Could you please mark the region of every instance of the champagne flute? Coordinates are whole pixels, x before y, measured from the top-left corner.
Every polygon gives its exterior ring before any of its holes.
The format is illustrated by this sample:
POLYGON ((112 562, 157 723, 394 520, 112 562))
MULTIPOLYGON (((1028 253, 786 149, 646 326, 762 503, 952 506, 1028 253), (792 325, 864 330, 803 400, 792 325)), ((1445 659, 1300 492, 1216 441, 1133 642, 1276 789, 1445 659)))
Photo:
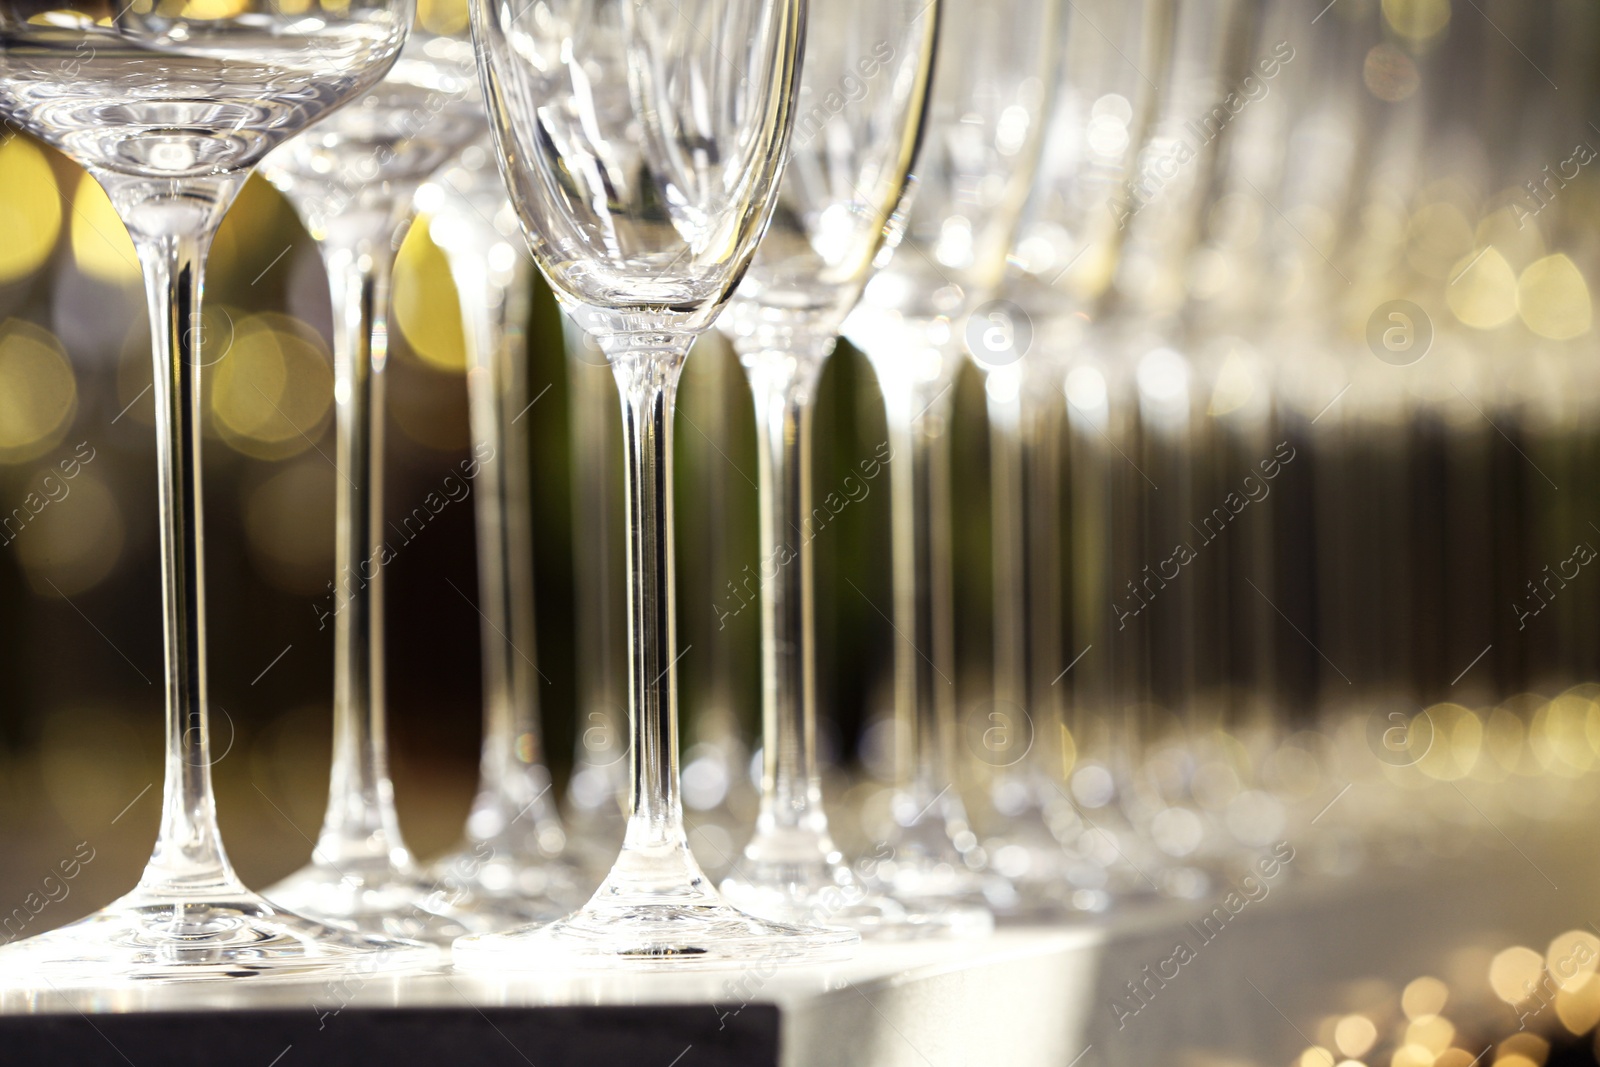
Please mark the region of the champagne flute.
POLYGON ((768 922, 730 908, 708 883, 686 844, 678 773, 672 533, 671 414, 681 367, 694 338, 712 324, 745 271, 771 213, 793 117, 805 18, 804 0, 709 0, 681 5, 672 0, 555 5, 538 0, 513 12, 512 5, 477 1, 472 8, 481 69, 503 170, 536 261, 559 299, 606 351, 619 387, 628 450, 630 750, 629 821, 621 854, 604 883, 582 910, 547 926, 459 939, 454 950, 457 966, 496 968, 641 964, 672 967, 811 958, 841 953, 858 939, 853 931, 768 922))
POLYGON ((730 337, 744 365, 754 398, 760 472, 763 729, 762 796, 756 831, 721 887, 727 900, 749 912, 785 922, 841 922, 865 932, 892 934, 947 927, 937 914, 914 914, 895 900, 862 885, 831 840, 817 765, 810 464, 813 399, 824 363, 836 343, 838 329, 898 235, 896 214, 921 132, 939 16, 935 0, 897 0, 867 6, 846 0, 812 0, 797 126, 771 226, 719 326, 730 337))
POLYGON ((846 320, 844 333, 871 361, 883 392, 892 451, 891 476, 898 782, 893 800, 892 858, 876 864, 874 877, 897 899, 921 912, 949 914, 957 906, 970 909, 970 926, 988 922, 984 900, 1008 904, 1011 887, 984 870, 984 858, 954 782, 955 701, 949 506, 949 419, 956 374, 966 354, 962 328, 1002 280, 1014 228, 1026 200, 1042 139, 1042 118, 1059 43, 1057 0, 1006 0, 994 6, 950 6, 943 14, 926 134, 918 166, 919 191, 909 213, 904 239, 892 262, 868 283, 862 301, 846 320))
POLYGON ((1087 324, 1099 319, 1123 234, 1115 208, 1148 129, 1155 88, 1170 50, 1172 0, 1144 0, 1140 3, 1082 0, 1066 15, 1066 49, 1034 192, 1016 234, 1005 290, 1006 302, 973 358, 986 376, 994 534, 995 640, 994 708, 987 718, 978 757, 998 768, 989 790, 996 810, 1006 818, 1005 831, 984 840, 984 847, 1018 894, 1013 912, 1037 915, 1099 909, 1108 903, 1107 878, 1090 849, 1074 848, 1088 825, 1063 788, 1072 761, 1087 750, 1085 729, 1067 727, 1063 679, 1094 638, 1067 643, 1062 627, 1061 572, 1061 441, 1070 408, 1061 392, 1068 367, 1084 348, 1087 324))
POLYGON ((485 928, 500 929, 559 918, 583 902, 580 873, 565 859, 566 835, 550 794, 551 778, 543 760, 536 680, 532 527, 526 424, 517 426, 530 407, 525 331, 531 303, 532 265, 521 248, 516 219, 486 139, 471 146, 419 191, 416 203, 431 216, 429 234, 447 257, 461 303, 465 337, 472 361, 467 380, 473 437, 488 456, 477 476, 476 513, 485 707, 479 787, 467 820, 463 846, 433 862, 432 873, 452 891, 452 904, 482 919, 485 928))
POLYGON ((1060 520, 1061 442, 1067 411, 1061 386, 1071 357, 1083 347, 1086 320, 1097 318, 1116 260, 1122 229, 1114 209, 1141 145, 1170 38, 1172 0, 1078 0, 1064 17, 1065 44, 1044 151, 1032 195, 1015 237, 1004 297, 980 332, 973 359, 985 375, 990 441, 994 584, 994 693, 991 711, 968 732, 969 747, 995 771, 990 789, 993 806, 1005 820, 1003 831, 985 839, 984 849, 1017 892, 1011 912, 1038 917, 1105 907, 1107 875, 1088 855, 1068 853, 1056 835, 1086 828, 1063 788, 1068 771, 1060 754, 1081 752, 1084 731, 1069 731, 1062 706, 1066 687, 1060 683, 1087 641, 1067 645, 1062 625, 1060 520))
POLYGON ((1083 642, 1106 652, 1104 671, 1092 665, 1077 678, 1075 695, 1086 756, 1074 771, 1071 791, 1090 830, 1080 840, 1120 863, 1107 873, 1127 895, 1156 889, 1185 897, 1203 892, 1209 881, 1193 855, 1200 846, 1199 817, 1160 794, 1159 775, 1144 774, 1145 748, 1169 722, 1160 702, 1185 701, 1191 714, 1199 709, 1191 697, 1195 673, 1194 582, 1165 585, 1157 568, 1190 533, 1194 477, 1188 459, 1194 440, 1194 377, 1178 315, 1184 305, 1188 256, 1193 249, 1226 126, 1215 114, 1243 71, 1256 6, 1239 0, 1176 0, 1171 12, 1172 39, 1155 86, 1150 125, 1128 179, 1110 204, 1120 241, 1091 338, 1064 378, 1073 460, 1073 494, 1096 505, 1074 509, 1074 541, 1086 550, 1074 560, 1075 582, 1104 596, 1078 598, 1073 611, 1083 642))
POLYGON ((387 78, 333 121, 290 141, 267 158, 263 171, 291 202, 324 256, 334 316, 337 423, 337 585, 335 592, 334 746, 327 812, 310 862, 264 891, 269 898, 296 910, 359 928, 446 943, 467 931, 462 915, 445 900, 439 884, 425 878, 399 832, 387 757, 383 596, 391 533, 384 516, 383 471, 385 373, 388 356, 387 308, 395 254, 409 226, 413 197, 421 183, 486 128, 470 41, 427 31, 414 32, 387 78))
POLYGON ((135 890, 89 917, 0 951, 0 970, 8 979, 66 981, 233 978, 295 974, 384 962, 385 956, 432 960, 426 947, 348 931, 290 913, 244 888, 225 854, 216 822, 208 731, 201 461, 203 366, 222 358, 202 342, 200 324, 204 261, 217 226, 253 167, 281 142, 374 85, 396 61, 414 13, 410 0, 318 4, 291 16, 274 3, 241 0, 202 14, 135 0, 120 7, 68 0, 47 13, 32 3, 0 2, 0 115, 81 163, 102 184, 132 237, 144 271, 152 325, 162 560, 167 745, 161 827, 152 856, 135 890))

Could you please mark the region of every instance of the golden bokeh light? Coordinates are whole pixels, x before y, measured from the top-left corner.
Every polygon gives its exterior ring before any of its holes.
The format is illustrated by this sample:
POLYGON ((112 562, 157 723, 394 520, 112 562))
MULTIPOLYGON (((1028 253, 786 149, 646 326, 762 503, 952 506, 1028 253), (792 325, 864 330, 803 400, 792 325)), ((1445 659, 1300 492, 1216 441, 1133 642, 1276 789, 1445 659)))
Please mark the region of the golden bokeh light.
POLYGON ((1377 1029, 1373 1022, 1364 1015, 1354 1014, 1340 1018, 1334 1029, 1334 1042, 1339 1051, 1349 1058, 1355 1058, 1363 1055, 1371 1049, 1377 1038, 1377 1029))
POLYGON ((1314 1045, 1304 1050, 1296 1061, 1296 1067, 1329 1067, 1336 1061, 1333 1053, 1325 1047, 1314 1045))
POLYGON ((1434 1052, 1422 1046, 1413 1044, 1403 1044, 1396 1049, 1390 1060, 1390 1067, 1431 1067, 1437 1061, 1434 1052))
POLYGON ((101 281, 118 285, 139 283, 141 276, 141 269, 133 243, 105 191, 93 177, 84 172, 74 192, 70 239, 75 264, 84 274, 101 281))
POLYGON ((1403 991, 1401 999, 1402 1010, 1408 1019, 1416 1020, 1425 1016, 1437 1015, 1442 1012, 1448 1000, 1449 994, 1448 986, 1442 981, 1432 976, 1421 976, 1408 983, 1403 991))
POLYGON ((1591 769, 1596 762, 1595 753, 1589 742, 1590 721, 1596 711, 1594 702, 1576 694, 1566 693, 1551 700, 1536 711, 1529 728, 1528 744, 1541 767, 1570 776, 1581 774, 1591 769))
POLYGON ((213 365, 208 396, 218 432, 236 450, 256 458, 280 459, 308 449, 324 430, 333 401, 333 377, 330 360, 316 332, 297 320, 274 312, 243 316, 230 312, 224 317, 229 321, 207 324, 212 335, 206 341, 221 348, 204 358, 213 365))
POLYGON ((1418 1017, 1409 1023, 1405 1032, 1405 1044, 1427 1049, 1431 1056, 1436 1056, 1449 1047, 1455 1036, 1455 1026, 1442 1016, 1436 1014, 1418 1017))
POLYGON ((1501 1041, 1496 1050, 1494 1063, 1511 1067, 1541 1067, 1548 1057, 1550 1045, 1548 1041, 1535 1034, 1526 1031, 1513 1034, 1501 1041))
POLYGON ((1600 938, 1585 930, 1573 929, 1559 935, 1551 941, 1547 949, 1545 965, 1558 987, 1564 990, 1576 990, 1584 986, 1600 967, 1600 938))
POLYGON ((469 19, 468 4, 463 0, 419 0, 417 7, 417 24, 430 33, 443 36, 455 35, 466 29, 469 19))
MULTIPOLYGON (((1516 771, 1522 760, 1525 741, 1525 727, 1522 719, 1504 705, 1494 709, 1485 721, 1484 736, 1484 747, 1495 763, 1506 772, 1516 771)), ((1480 761, 1486 765, 1490 761, 1480 761)))
POLYGON ((0 236, 0 285, 12 282, 34 273, 46 262, 55 246, 61 227, 61 197, 53 171, 43 152, 24 137, 14 136, 0 144, 0 236))
POLYGON ((1543 973, 1544 959, 1540 953, 1523 946, 1513 946, 1496 954, 1490 964, 1488 975, 1489 984, 1495 995, 1508 1004, 1515 1006, 1526 1000, 1537 987, 1543 973))
MULTIPOLYGON (((1471 710, 1457 704, 1443 703, 1428 708, 1425 712, 1431 726, 1431 742, 1417 763, 1419 771, 1431 778, 1446 781, 1460 780, 1470 774, 1480 755, 1483 731, 1481 722, 1471 710)), ((1412 731, 1419 729, 1414 721, 1412 731)))
POLYGON ((429 238, 426 216, 419 216, 411 228, 398 254, 394 270, 392 303, 396 325, 414 351, 426 364, 440 370, 465 373, 467 365, 466 349, 456 292, 446 256, 429 238))
POLYGON ((48 331, 13 317, 0 322, 0 463, 18 463, 34 459, 56 446, 70 424, 77 407, 77 381, 58 340, 48 331))
POLYGON ((1525 325, 1534 333, 1553 340, 1567 340, 1589 332, 1592 320, 1592 304, 1586 281, 1574 262, 1567 255, 1557 254, 1538 259, 1524 270, 1517 282, 1516 307, 1525 325))
POLYGON ((1451 13, 1450 0, 1382 0, 1382 9, 1385 21, 1395 33, 1411 42, 1423 42, 1439 34, 1449 24, 1451 13))
POLYGON ((1236 351, 1229 351, 1217 373, 1208 411, 1211 416, 1225 415, 1245 407, 1260 392, 1265 392, 1261 376, 1251 361, 1236 351))
POLYGON ((1493 246, 1500 251, 1515 268, 1520 270, 1545 254, 1545 243, 1537 220, 1513 207, 1519 190, 1511 189, 1501 194, 1508 202, 1486 214, 1475 227, 1475 242, 1478 247, 1493 246))
MULTIPOLYGON (((72 480, 59 482, 65 492, 34 515, 13 543, 31 590, 42 597, 71 597, 95 587, 111 574, 120 558, 124 542, 124 524, 120 506, 108 486, 92 470, 84 468, 72 480)), ((38 475, 37 482, 54 467, 38 475)))
POLYGON ((1572 1034, 1583 1034, 1600 1025, 1600 979, 1592 975, 1572 989, 1563 988, 1558 990, 1555 997, 1554 1008, 1558 1019, 1572 1034))
POLYGON ((216 20, 234 18, 246 12, 250 7, 250 0, 186 0, 183 9, 183 18, 199 20, 216 20))
POLYGON ((1463 257, 1453 265, 1445 292, 1448 305, 1459 321, 1472 328, 1485 330, 1499 327, 1512 319, 1518 313, 1518 280, 1505 258, 1496 248, 1490 247, 1463 257))

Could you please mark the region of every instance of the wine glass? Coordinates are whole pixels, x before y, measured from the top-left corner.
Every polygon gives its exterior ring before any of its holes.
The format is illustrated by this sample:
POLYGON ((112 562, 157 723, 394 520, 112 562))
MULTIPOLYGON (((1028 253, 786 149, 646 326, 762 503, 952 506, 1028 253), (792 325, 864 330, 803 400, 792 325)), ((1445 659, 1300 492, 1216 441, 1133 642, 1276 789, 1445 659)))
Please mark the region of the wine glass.
POLYGON ((340 929, 288 912, 243 887, 224 851, 216 823, 208 729, 201 461, 203 366, 227 356, 209 351, 200 331, 204 259, 217 226, 256 162, 286 139, 381 80, 400 52, 414 13, 410 0, 304 3, 291 15, 277 4, 245 0, 180 13, 139 0, 118 7, 67 1, 47 12, 32 3, 0 2, 0 115, 81 163, 102 184, 132 237, 144 272, 152 324, 162 562, 167 745, 161 829, 152 855, 135 890, 83 920, 0 950, 0 970, 9 978, 50 981, 231 978, 299 974, 326 969, 434 958, 427 947, 340 929))
POLYGON ((969 908, 972 925, 990 921, 985 903, 1008 904, 1011 887, 986 870, 954 778, 955 697, 950 545, 949 420, 955 376, 966 354, 963 327, 1002 280, 1013 231, 1031 185, 1059 41, 1057 0, 1006 0, 995 5, 952 5, 943 12, 926 133, 918 165, 918 189, 896 257, 870 281, 843 332, 872 362, 884 397, 890 439, 898 782, 893 799, 892 858, 875 865, 875 878, 897 899, 926 914, 969 908))
POLYGON ((1196 495, 1202 420, 1191 336, 1185 322, 1191 258, 1206 219, 1221 161, 1240 118, 1221 123, 1214 109, 1265 56, 1255 37, 1262 6, 1237 0, 1178 0, 1173 12, 1173 44, 1165 76, 1160 79, 1151 126, 1126 192, 1115 204, 1123 244, 1113 271, 1111 307, 1099 329, 1118 366, 1110 376, 1108 395, 1119 404, 1112 427, 1087 430, 1116 443, 1111 475, 1118 494, 1130 498, 1131 522, 1112 517, 1127 533, 1110 540, 1110 570, 1124 585, 1113 592, 1116 633, 1110 636, 1121 672, 1113 712, 1121 721, 1113 795, 1117 811, 1094 819, 1113 837, 1124 817, 1151 848, 1139 862, 1140 882, 1184 898, 1199 895, 1214 881, 1205 861, 1214 839, 1187 787, 1158 769, 1191 758, 1188 745, 1206 731, 1208 706, 1196 690, 1200 585, 1211 560, 1203 559, 1184 580, 1165 584, 1159 573, 1176 546, 1196 541, 1190 524, 1203 509, 1196 495), (1146 611, 1143 597, 1153 597, 1159 582, 1159 602, 1146 611))
POLYGON ((566 835, 550 794, 551 778, 543 760, 538 713, 529 456, 524 416, 531 408, 525 333, 531 302, 532 265, 522 248, 514 212, 485 139, 464 149, 458 160, 434 176, 416 195, 417 206, 430 215, 429 235, 447 257, 461 303, 465 337, 472 361, 467 379, 473 437, 483 461, 476 479, 476 513, 485 707, 479 786, 468 817, 463 846, 434 861, 430 870, 451 892, 451 904, 472 914, 487 929, 503 929, 562 917, 583 902, 582 876, 565 857, 566 835))
POLYGON ((332 120, 291 140, 267 157, 262 170, 294 207, 324 256, 333 307, 337 421, 335 644, 333 757, 327 812, 310 862, 264 891, 268 898, 301 912, 368 931, 396 933, 446 944, 469 929, 439 882, 425 877, 401 837, 388 768, 385 696, 384 575, 397 537, 384 517, 383 470, 385 373, 388 359, 388 303, 395 253, 409 226, 413 197, 421 183, 487 127, 463 19, 454 37, 430 32, 426 25, 414 31, 388 77, 332 120))
POLYGON ((719 327, 729 336, 745 368, 754 398, 759 462, 763 706, 762 795, 756 831, 721 886, 726 899, 748 912, 784 922, 839 922, 868 933, 894 934, 947 928, 939 914, 913 913, 890 897, 869 890, 845 862, 829 833, 817 761, 810 463, 813 399, 825 360, 835 346, 839 327, 898 235, 895 213, 905 193, 927 98, 940 6, 932 0, 896 0, 867 6, 846 0, 812 0, 797 124, 773 220, 719 327))
POLYGON ((994 584, 994 686, 992 702, 968 734, 969 748, 993 771, 990 800, 1004 820, 1003 830, 984 839, 983 848, 1017 893, 1009 912, 1039 918, 1102 908, 1109 902, 1106 873, 1090 854, 1065 848, 1058 836, 1089 829, 1065 790, 1066 760, 1085 731, 1067 730, 1063 678, 1083 650, 1081 640, 1069 647, 1063 629, 1061 518, 1062 441, 1067 411, 1061 386, 1072 356, 1084 346, 1085 323, 1099 317, 1123 233, 1115 209, 1143 140, 1171 36, 1172 0, 1078 0, 1064 17, 1065 47, 1035 186, 1016 233, 1003 295, 975 336, 974 362, 984 374, 989 426, 994 584))
POLYGON ((539 0, 514 10, 510 4, 475 2, 473 22, 500 161, 536 261, 562 304, 602 345, 618 382, 628 451, 630 818, 621 854, 604 883, 582 910, 547 926, 459 939, 453 952, 457 966, 495 968, 640 964, 674 967, 830 956, 846 951, 858 938, 853 931, 774 923, 741 913, 723 902, 698 867, 685 838, 678 771, 672 535, 671 416, 677 380, 693 338, 712 324, 748 265, 771 213, 794 113, 805 12, 804 0, 706 0, 688 5, 666 0, 556 5, 539 0))

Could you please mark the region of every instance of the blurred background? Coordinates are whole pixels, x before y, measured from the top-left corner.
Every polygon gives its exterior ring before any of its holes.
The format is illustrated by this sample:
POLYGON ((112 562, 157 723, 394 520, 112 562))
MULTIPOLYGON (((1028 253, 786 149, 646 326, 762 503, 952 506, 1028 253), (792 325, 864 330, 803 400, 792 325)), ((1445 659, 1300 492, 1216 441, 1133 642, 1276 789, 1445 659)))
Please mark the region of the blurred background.
MULTIPOLYGON (((1600 127, 1594 126, 1600 15, 1587 1, 1338 0, 1294 10, 1286 108, 1251 104, 1210 142, 1193 240, 1168 242, 1181 260, 1163 340, 1180 364, 1190 417, 1180 437, 1112 385, 1113 492, 1088 500, 1071 462, 1077 439, 1062 433, 1064 663, 1087 657, 1062 692, 1077 717, 1137 714, 1151 738, 1173 724, 1268 722, 1282 735, 1361 711, 1382 722, 1452 705, 1450 763, 1423 763, 1424 775, 1580 773, 1600 760, 1600 707, 1589 690, 1579 718, 1546 714, 1552 697, 1600 678, 1600 381, 1590 283, 1600 265, 1600 127), (1180 593, 1151 597, 1144 576, 1220 506, 1236 516, 1180 593), (1290 162, 1263 192, 1259 155, 1265 141, 1290 162), (1245 482, 1272 456, 1282 461, 1264 496, 1245 482), (1078 553, 1097 529, 1115 540, 1100 557, 1078 553)), ((25 135, 0 142, 0 857, 0 901, 19 900, 83 841, 96 858, 30 932, 71 920, 127 890, 154 841, 160 787, 161 625, 149 336, 134 249, 96 182, 25 135)), ((305 862, 325 805, 330 726, 335 468, 328 287, 315 247, 273 188, 253 178, 221 227, 207 287, 206 493, 212 741, 223 834, 243 879, 264 886, 305 862)), ((677 414, 678 568, 683 730, 694 771, 690 821, 754 817, 747 758, 759 725, 755 449, 748 391, 730 351, 712 336, 690 358, 677 414)), ((854 474, 865 487, 816 535, 822 744, 848 802, 835 827, 847 847, 871 839, 869 812, 891 770, 888 471, 862 478, 886 447, 880 395, 867 362, 842 343, 822 384, 814 475, 819 501, 854 474)), ((391 760, 407 841, 426 858, 456 840, 474 787, 482 716, 471 496, 447 501, 387 567, 391 760)), ((598 371, 567 357, 559 312, 541 285, 528 335, 533 403, 516 427, 531 438, 541 708, 547 759, 562 795, 586 711, 575 634, 574 544, 599 536, 574 509, 573 442, 596 419, 617 440, 615 407, 577 403, 574 375, 598 371)), ((422 216, 401 248, 390 326, 386 508, 398 525, 469 456, 465 357, 453 283, 422 216)), ((962 716, 980 723, 993 698, 988 436, 982 376, 969 367, 958 383, 952 434, 958 698, 962 716)), ((1086 343, 1146 397, 1160 397, 1173 367, 1110 330, 1086 343)), ((1236 61, 1242 72, 1277 44, 1280 27, 1264 26, 1236 61)), ((1058 353, 1064 412, 1075 351, 1058 353)), ((981 767, 958 745, 964 776, 981 783, 981 767)), ((737 826, 712 843, 737 848, 737 826)))

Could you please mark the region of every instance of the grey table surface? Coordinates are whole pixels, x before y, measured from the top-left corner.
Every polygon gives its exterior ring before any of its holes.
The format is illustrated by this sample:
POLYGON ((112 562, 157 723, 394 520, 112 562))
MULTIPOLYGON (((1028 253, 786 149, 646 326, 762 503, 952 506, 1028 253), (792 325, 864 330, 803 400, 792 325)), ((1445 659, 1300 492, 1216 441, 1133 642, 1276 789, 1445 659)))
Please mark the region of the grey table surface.
POLYGON ((497 978, 450 972, 407 976, 357 975, 337 980, 0 990, 0 1062, 28 1062, 5 1051, 99 1044, 104 1063, 234 1062, 289 1067, 326 1062, 437 1062, 428 1033, 458 1049, 483 1048, 475 1062, 550 1064, 620 1062, 682 1067, 719 1063, 931 1067, 992 1063, 1020 1067, 1094 1067, 1098 1064, 1287 1063, 1306 1047, 1317 1019, 1336 1009, 1349 982, 1380 980, 1398 985, 1440 968, 1466 945, 1490 952, 1520 942, 1542 949, 1555 934, 1600 920, 1596 865, 1580 834, 1568 831, 1517 842, 1484 834, 1452 859, 1370 866, 1342 878, 1301 872, 1256 887, 1234 886, 1236 911, 1206 903, 1166 902, 1059 925, 1006 927, 981 940, 864 944, 850 960, 832 964, 673 973, 541 974, 497 978), (140 1059, 124 1042, 158 1040, 163 1027, 193 1036, 211 1027, 244 1044, 247 1054, 140 1059), (403 1041, 414 1057, 396 1059, 384 1040, 403 1041))

